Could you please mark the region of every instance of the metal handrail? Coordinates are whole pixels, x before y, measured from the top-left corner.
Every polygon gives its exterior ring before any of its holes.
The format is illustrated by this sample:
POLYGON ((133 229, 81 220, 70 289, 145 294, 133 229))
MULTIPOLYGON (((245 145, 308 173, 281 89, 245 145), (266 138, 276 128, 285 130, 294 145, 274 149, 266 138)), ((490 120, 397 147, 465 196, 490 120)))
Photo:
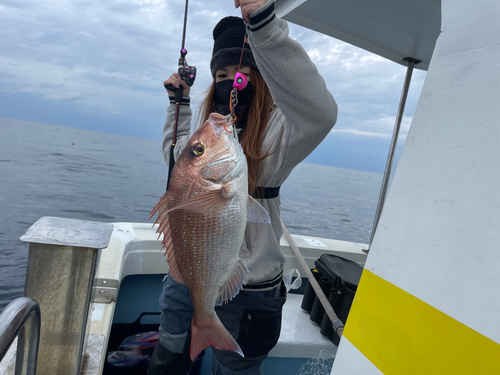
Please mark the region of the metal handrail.
POLYGON ((16 357, 16 367, 15 371, 16 375, 35 375, 36 370, 38 349, 40 337, 40 323, 41 319, 40 308, 37 302, 30 298, 26 297, 20 297, 11 302, 0 315, 0 360, 1 362, 16 337, 19 336, 18 349, 16 357), (29 336, 26 335, 25 324, 31 315, 29 336), (27 350, 27 358, 25 355, 27 350))

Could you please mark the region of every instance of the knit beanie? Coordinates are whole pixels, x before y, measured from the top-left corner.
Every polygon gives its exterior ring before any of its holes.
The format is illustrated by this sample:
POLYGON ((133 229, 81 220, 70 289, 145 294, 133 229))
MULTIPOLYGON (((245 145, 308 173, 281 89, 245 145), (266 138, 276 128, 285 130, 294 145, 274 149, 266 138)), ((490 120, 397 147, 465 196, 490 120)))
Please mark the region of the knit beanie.
MULTIPOLYGON (((217 70, 230 65, 239 65, 241 56, 243 43, 246 31, 243 19, 238 17, 230 16, 222 19, 215 27, 213 31, 214 45, 212 57, 210 64, 211 73, 214 78, 217 70)), ((248 43, 244 43, 243 54, 241 62, 241 66, 248 66, 252 68, 258 69, 252 52, 248 43)))

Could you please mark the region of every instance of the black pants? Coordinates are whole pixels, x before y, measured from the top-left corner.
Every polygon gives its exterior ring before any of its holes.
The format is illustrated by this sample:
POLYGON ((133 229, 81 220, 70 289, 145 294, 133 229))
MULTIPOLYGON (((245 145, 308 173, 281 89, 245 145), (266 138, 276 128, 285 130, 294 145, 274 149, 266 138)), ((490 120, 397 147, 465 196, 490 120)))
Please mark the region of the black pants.
POLYGON ((271 291, 260 292, 242 291, 229 303, 216 307, 215 311, 226 328, 236 339, 244 354, 244 358, 232 351, 222 351, 213 349, 214 355, 220 364, 228 369, 238 371, 250 368, 260 363, 267 357, 269 352, 276 344, 279 338, 281 329, 282 308, 286 300, 286 289, 283 283, 271 291))
MULTIPOLYGON (((270 291, 241 291, 237 296, 227 303, 215 309, 223 324, 239 344, 245 356, 244 359, 236 353, 228 351, 213 350, 212 372, 223 374, 228 370, 236 372, 258 367, 267 356, 269 352, 276 344, 279 338, 281 327, 282 308, 286 299, 286 290, 283 283, 270 291)), ((171 317, 177 322, 176 327, 183 324, 188 333, 183 353, 174 353, 159 344, 153 354, 148 375, 186 374, 192 364, 189 357, 190 338, 189 327, 193 312, 186 307, 192 306, 189 296, 184 302, 180 303, 179 294, 174 291, 188 288, 184 285, 175 283, 175 281, 167 279, 164 285, 164 293, 160 298, 160 306, 165 306, 165 312, 162 307, 162 317, 164 328, 168 333, 167 321, 166 317, 171 317), (170 293, 175 294, 175 303, 169 303, 170 293)))

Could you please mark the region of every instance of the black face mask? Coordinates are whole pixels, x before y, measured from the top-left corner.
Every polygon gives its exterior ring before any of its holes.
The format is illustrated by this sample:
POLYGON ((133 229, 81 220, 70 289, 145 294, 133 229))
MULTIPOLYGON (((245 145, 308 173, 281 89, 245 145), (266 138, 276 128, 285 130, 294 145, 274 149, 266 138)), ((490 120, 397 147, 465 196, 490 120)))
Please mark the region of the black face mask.
MULTIPOLYGON (((221 105, 229 108, 230 102, 231 92, 233 89, 233 80, 228 80, 220 81, 215 84, 215 89, 217 105, 221 105)), ((248 82, 246 87, 242 90, 238 90, 237 93, 238 103, 236 107, 236 111, 239 111, 240 106, 241 107, 247 106, 251 103, 253 91, 251 86, 251 82, 248 82)))

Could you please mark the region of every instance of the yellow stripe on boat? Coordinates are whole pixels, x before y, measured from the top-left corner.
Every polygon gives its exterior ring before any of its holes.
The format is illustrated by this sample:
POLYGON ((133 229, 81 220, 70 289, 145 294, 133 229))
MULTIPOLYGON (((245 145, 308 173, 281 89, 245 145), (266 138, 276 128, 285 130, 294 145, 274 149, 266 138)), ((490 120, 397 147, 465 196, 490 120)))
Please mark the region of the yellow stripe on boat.
POLYGON ((363 273, 343 335, 369 360, 385 375, 441 374, 482 374, 500 374, 500 344, 488 338, 430 305, 365 269, 363 273))

